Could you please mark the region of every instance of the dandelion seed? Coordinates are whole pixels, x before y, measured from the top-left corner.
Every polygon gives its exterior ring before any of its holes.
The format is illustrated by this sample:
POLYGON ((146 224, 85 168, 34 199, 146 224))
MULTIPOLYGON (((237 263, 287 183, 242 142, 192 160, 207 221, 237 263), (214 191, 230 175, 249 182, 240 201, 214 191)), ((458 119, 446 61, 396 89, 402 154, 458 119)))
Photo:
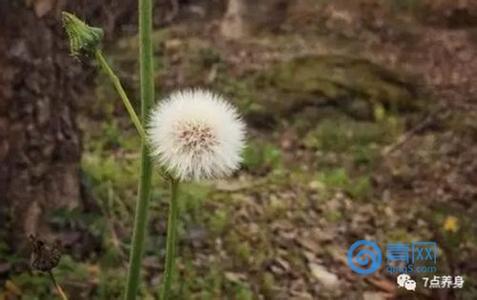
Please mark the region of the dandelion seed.
POLYGON ((152 113, 149 124, 148 133, 151 145, 152 154, 157 157, 160 164, 166 168, 169 173, 181 180, 195 180, 221 178, 229 175, 238 168, 241 161, 241 153, 244 146, 245 132, 245 125, 238 114, 235 108, 220 96, 211 92, 203 90, 186 90, 173 93, 167 98, 159 103, 152 113))

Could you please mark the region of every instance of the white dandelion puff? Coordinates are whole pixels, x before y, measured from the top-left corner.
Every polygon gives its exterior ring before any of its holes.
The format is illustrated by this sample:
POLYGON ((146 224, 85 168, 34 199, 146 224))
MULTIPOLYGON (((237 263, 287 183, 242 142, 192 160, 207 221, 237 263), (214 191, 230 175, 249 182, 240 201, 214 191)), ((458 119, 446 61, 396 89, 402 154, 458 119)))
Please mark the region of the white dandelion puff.
POLYGON ((245 141, 245 125, 235 108, 220 96, 211 92, 197 89, 199 90, 187 90, 175 92, 161 102, 153 109, 149 122, 148 134, 152 153, 169 173, 180 180, 190 180, 213 179, 228 176, 239 167, 241 160, 241 154, 245 141))

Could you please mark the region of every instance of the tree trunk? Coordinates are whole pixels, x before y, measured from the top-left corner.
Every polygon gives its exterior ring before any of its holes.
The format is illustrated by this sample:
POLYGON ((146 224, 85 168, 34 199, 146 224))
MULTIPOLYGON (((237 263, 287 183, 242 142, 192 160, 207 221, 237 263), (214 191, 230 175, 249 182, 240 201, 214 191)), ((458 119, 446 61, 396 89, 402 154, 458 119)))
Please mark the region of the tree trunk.
POLYGON ((79 131, 75 123, 74 101, 80 96, 85 81, 78 63, 74 64, 69 56, 59 17, 59 9, 52 6, 55 1, 32 1, 44 5, 49 3, 52 5, 29 8, 21 1, 0 1, 0 216, 2 227, 7 229, 10 241, 14 248, 23 248, 30 233, 47 236, 51 233, 47 215, 59 208, 74 208, 80 205, 79 175, 80 145, 79 131))
POLYGON ((263 0, 259 1, 255 0, 229 0, 226 12, 221 25, 221 32, 224 37, 231 39, 237 39, 244 38, 265 29, 271 31, 277 30, 286 18, 289 1, 283 0, 263 0))

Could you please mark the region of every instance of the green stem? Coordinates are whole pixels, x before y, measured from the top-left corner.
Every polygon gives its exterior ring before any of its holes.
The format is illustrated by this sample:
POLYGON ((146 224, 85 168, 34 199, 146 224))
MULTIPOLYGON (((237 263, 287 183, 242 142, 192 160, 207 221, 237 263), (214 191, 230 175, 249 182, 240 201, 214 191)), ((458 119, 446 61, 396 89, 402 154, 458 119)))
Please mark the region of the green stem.
POLYGON ((171 193, 168 219, 166 253, 165 268, 162 291, 161 296, 161 300, 168 300, 172 281, 174 267, 175 253, 177 230, 178 206, 178 195, 179 183, 176 179, 171 179, 170 188, 171 186, 171 193))
POLYGON ((106 60, 101 50, 96 50, 95 53, 96 58, 103 69, 107 74, 110 78, 120 97, 123 102, 128 113, 138 132, 142 138, 145 138, 145 133, 140 121, 132 106, 130 101, 119 79, 109 65, 106 60))
MULTIPOLYGON (((129 268, 128 273, 125 300, 135 300, 140 280, 140 274, 148 214, 151 184, 152 168, 152 162, 146 142, 145 138, 142 138, 141 168, 140 172, 139 195, 136 208, 129 268)), ((152 0, 139 0, 139 26, 140 52, 139 56, 140 68, 141 98, 141 116, 144 123, 153 104, 154 94, 154 80, 152 38, 152 0)))

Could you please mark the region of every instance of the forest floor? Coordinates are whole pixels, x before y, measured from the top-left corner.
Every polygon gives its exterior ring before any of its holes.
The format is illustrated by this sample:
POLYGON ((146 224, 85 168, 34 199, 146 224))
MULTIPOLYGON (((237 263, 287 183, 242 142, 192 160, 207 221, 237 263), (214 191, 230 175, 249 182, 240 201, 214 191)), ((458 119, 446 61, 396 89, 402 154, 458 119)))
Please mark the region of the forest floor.
MULTIPOLYGON (((232 179, 216 182, 185 184, 182 189, 177 272, 174 281, 175 299, 473 299, 477 297, 477 201, 477 86, 471 84, 477 76, 477 38, 467 29, 437 27, 377 10, 357 11, 330 5, 324 10, 312 11, 288 21, 278 33, 260 35, 240 41, 224 41, 217 33, 217 23, 212 22, 191 28, 190 24, 177 24, 155 32, 158 95, 164 95, 178 86, 205 87, 220 91, 238 106, 249 126, 248 146, 244 154, 244 166, 232 179), (397 288, 395 276, 383 268, 371 276, 364 277, 352 272, 347 263, 346 253, 351 244, 360 239, 376 240, 383 250, 391 242, 435 241, 439 247, 438 275, 464 275, 464 289, 427 289, 420 287, 414 293, 397 288)), ((52 215, 52 224, 63 229, 67 253, 56 271, 58 278, 73 299, 118 299, 123 290, 139 166, 138 138, 112 88, 103 75, 98 75, 94 100, 85 100, 79 122, 83 132, 84 150, 82 165, 86 211, 59 211, 52 215)), ((144 284, 141 299, 155 299, 160 284, 164 257, 168 190, 156 173, 150 212, 150 225, 144 262, 144 284)), ((134 37, 125 37, 107 48, 114 66, 131 95, 137 95, 136 60, 137 45, 134 37)), ((33 295, 48 295, 47 278, 21 274, 10 278, 10 289, 33 295)))

